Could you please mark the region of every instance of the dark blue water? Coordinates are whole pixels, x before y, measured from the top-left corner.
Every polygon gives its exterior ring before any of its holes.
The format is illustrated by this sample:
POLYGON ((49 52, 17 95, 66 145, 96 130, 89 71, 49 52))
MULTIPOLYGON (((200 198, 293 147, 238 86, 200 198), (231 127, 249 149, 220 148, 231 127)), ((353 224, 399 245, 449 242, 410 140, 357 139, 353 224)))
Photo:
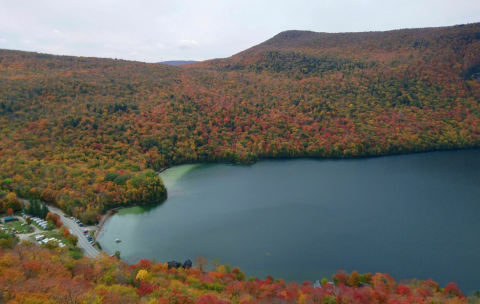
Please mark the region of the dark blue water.
POLYGON ((169 191, 169 198, 156 206, 136 207, 122 210, 107 223, 100 238, 101 246, 109 252, 120 250, 124 261, 135 262, 141 257, 161 261, 194 259, 197 254, 239 267, 249 276, 265 277, 269 275, 295 281, 314 280, 330 277, 337 270, 390 273, 397 281, 404 278, 433 279, 443 287, 447 282, 455 281, 465 293, 480 289, 480 149, 445 151, 362 159, 312 159, 266 160, 248 166, 220 164, 178 166, 161 174, 169 191), (122 242, 117 244, 113 241, 121 237, 122 242))

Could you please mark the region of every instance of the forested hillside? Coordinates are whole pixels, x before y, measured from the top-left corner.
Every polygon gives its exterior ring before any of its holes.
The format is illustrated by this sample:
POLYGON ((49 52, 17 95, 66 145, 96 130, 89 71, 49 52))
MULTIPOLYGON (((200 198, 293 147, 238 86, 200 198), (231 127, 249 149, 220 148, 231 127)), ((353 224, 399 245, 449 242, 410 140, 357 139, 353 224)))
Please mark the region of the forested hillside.
POLYGON ((95 259, 86 257, 75 259, 69 256, 66 248, 55 248, 51 245, 37 246, 29 242, 17 245, 0 230, 0 303, 64 304, 121 303, 200 304, 226 304, 230 303, 245 304, 278 303, 400 303, 479 303, 479 294, 466 298, 455 283, 448 283, 443 289, 432 280, 404 280, 398 283, 388 274, 359 274, 355 271, 350 274, 340 271, 331 278, 336 286, 323 279, 322 288, 314 287, 308 280, 302 284, 275 279, 270 276, 263 280, 245 275, 239 268, 231 269, 230 265, 210 264, 200 258, 192 269, 170 268, 165 264, 147 260, 141 260, 135 265, 128 265, 114 257, 109 257, 102 253, 95 259))
POLYGON ((4 196, 13 191, 23 198, 33 197, 56 203, 66 211, 89 223, 110 207, 151 201, 166 196, 166 189, 154 172, 171 165, 196 162, 251 162, 263 157, 344 157, 367 156, 480 146, 480 23, 462 26, 382 32, 333 34, 293 31, 283 32, 264 43, 229 58, 203 62, 180 67, 105 59, 46 55, 0 49, 0 178, 4 196))

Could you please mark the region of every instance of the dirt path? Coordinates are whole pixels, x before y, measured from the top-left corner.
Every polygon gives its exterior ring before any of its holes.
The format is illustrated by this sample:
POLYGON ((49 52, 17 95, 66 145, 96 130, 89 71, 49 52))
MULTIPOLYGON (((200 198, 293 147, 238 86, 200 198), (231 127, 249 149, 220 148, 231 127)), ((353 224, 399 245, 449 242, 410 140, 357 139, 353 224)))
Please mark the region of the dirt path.
MULTIPOLYGON (((31 235, 42 232, 42 231, 38 229, 35 225, 30 225, 30 226, 34 231, 30 233, 28 233, 16 234, 16 237, 18 237, 22 240, 28 240, 31 235)), ((25 223, 26 223, 25 219, 23 217, 17 216, 15 217, 19 219, 19 220, 25 223)))

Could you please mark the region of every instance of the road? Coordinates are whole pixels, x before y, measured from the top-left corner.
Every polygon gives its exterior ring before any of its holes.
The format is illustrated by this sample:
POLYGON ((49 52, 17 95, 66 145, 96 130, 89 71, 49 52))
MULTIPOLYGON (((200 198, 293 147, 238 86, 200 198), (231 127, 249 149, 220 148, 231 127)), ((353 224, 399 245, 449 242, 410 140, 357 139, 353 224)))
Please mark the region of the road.
POLYGON ((92 257, 96 257, 99 252, 96 247, 92 246, 82 232, 86 229, 93 230, 89 227, 83 228, 76 223, 68 217, 63 216, 64 212, 59 209, 54 207, 48 206, 48 209, 52 212, 59 214, 65 226, 69 228, 70 232, 73 232, 78 238, 78 242, 77 246, 83 249, 84 253, 85 254, 92 257))
MULTIPOLYGON (((76 223, 68 217, 63 216, 64 212, 60 209, 54 207, 48 206, 49 211, 56 213, 60 215, 64 225, 68 227, 70 231, 74 233, 78 238, 78 242, 77 246, 83 250, 84 254, 92 257, 96 257, 99 253, 98 249, 90 244, 82 232, 86 229, 93 230, 98 229, 95 227, 90 227, 82 228, 76 223)), ((25 204, 29 202, 23 199, 18 199, 25 204)), ((30 225, 36 230, 38 230, 34 225, 30 225)), ((28 238, 28 234, 26 237, 28 238)))

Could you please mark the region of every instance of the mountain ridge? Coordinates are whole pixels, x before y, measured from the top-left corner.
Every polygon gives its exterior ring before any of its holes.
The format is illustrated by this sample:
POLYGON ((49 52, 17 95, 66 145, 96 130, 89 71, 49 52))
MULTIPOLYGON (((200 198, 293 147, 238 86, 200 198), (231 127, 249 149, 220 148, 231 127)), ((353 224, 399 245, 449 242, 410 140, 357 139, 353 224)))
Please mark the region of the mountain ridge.
POLYGON ((298 52, 312 56, 337 54, 343 49, 353 49, 344 55, 355 58, 359 58, 362 52, 368 52, 372 54, 387 54, 391 56, 392 53, 399 52, 398 47, 403 47, 405 51, 409 48, 424 49, 440 40, 454 39, 458 35, 473 35, 465 39, 471 38, 480 39, 480 35, 478 31, 480 27, 480 23, 469 23, 471 24, 440 27, 402 29, 385 31, 351 32, 332 33, 294 30, 289 30, 281 32, 269 39, 259 44, 226 58, 219 58, 205 61, 192 65, 202 67, 215 67, 219 65, 237 64, 252 58, 268 51, 289 52, 298 52))

